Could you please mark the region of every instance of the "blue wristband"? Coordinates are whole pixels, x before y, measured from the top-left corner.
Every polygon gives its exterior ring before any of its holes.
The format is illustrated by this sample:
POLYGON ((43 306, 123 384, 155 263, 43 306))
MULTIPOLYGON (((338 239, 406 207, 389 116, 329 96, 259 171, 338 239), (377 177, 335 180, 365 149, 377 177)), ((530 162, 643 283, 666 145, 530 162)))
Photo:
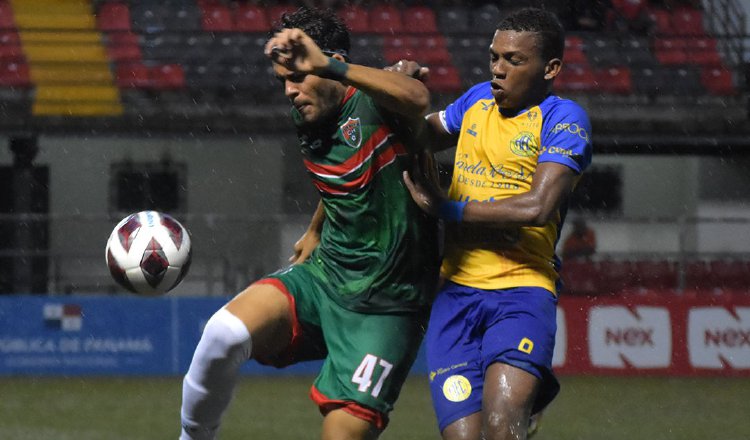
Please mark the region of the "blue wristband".
POLYGON ((467 202, 446 200, 442 201, 439 207, 439 217, 447 221, 454 222, 458 223, 462 221, 463 217, 463 212, 467 202))
POLYGON ((348 64, 340 61, 332 57, 330 57, 324 73, 323 72, 322 77, 339 81, 345 79, 347 72, 349 68, 348 64))

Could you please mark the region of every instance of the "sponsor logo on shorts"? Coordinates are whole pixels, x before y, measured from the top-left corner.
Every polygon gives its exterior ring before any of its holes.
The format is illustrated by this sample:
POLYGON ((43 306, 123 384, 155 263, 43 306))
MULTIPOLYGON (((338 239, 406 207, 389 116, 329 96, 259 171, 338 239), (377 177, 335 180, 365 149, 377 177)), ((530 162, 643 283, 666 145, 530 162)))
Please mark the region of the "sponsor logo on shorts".
POLYGON ((470 397, 472 390, 471 384, 468 379, 461 375, 453 375, 446 379, 443 385, 443 393, 446 399, 452 402, 462 402, 470 397))
POLYGON ((529 354, 533 351, 534 345, 533 341, 525 337, 520 341, 520 342, 518 346, 518 350, 523 352, 529 354))

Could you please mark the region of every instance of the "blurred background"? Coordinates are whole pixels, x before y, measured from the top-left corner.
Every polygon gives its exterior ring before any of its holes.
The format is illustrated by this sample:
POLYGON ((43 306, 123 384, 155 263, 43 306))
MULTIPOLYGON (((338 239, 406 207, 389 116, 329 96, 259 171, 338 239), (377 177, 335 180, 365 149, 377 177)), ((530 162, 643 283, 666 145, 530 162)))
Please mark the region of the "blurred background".
MULTIPOLYGON (((303 4, 336 9, 352 30, 352 62, 384 67, 406 57, 429 67, 433 110, 440 110, 473 84, 489 79, 488 48, 498 20, 514 8, 531 5, 555 10, 567 30, 564 73, 555 81, 555 93, 577 100, 588 112, 593 126, 594 161, 577 188, 558 249, 564 264, 556 366, 572 387, 551 410, 540 438, 635 438, 630 429, 653 425, 652 438, 725 438, 750 439, 746 401, 750 363, 750 137, 748 90, 747 16, 750 0, 364 1, 123 0, 0 0, 0 145, 0 210, 0 387, 18 391, 0 407, 0 419, 10 420, 31 404, 51 403, 50 412, 66 412, 53 404, 65 395, 113 386, 92 409, 107 408, 106 397, 136 388, 135 400, 157 386, 148 381, 118 382, 133 376, 169 376, 161 393, 168 400, 154 425, 109 436, 93 428, 56 429, 71 424, 68 416, 37 429, 40 419, 0 428, 2 438, 175 438, 180 380, 206 318, 231 296, 260 276, 285 265, 293 244, 305 228, 319 199, 302 166, 287 101, 261 50, 275 19, 303 4), (127 214, 146 209, 167 212, 185 224, 193 239, 193 262, 188 276, 167 298, 141 299, 127 293, 110 278, 104 259, 105 242, 115 224, 127 214), (611 424, 571 423, 578 404, 587 415, 607 405, 580 399, 598 392, 602 401, 622 403, 617 414, 598 415, 611 424), (669 384, 674 384, 674 399, 638 414, 639 404, 670 396, 669 384), (706 418, 708 393, 729 423, 706 418), (111 382, 88 382, 93 375, 114 378, 111 382), (666 379, 641 382, 644 375, 666 379)), ((414 432, 404 433, 395 421, 391 438, 437 438, 420 360, 406 400, 427 420, 414 432)), ((308 428, 318 420, 304 386, 294 397, 313 418, 295 438, 313 438, 308 428)), ((450 151, 439 156, 442 178, 449 183, 453 159, 450 151)), ((272 430, 258 438, 288 438, 272 430)), ((291 371, 313 375, 314 366, 291 371)), ((276 372, 249 368, 252 374, 276 372)))

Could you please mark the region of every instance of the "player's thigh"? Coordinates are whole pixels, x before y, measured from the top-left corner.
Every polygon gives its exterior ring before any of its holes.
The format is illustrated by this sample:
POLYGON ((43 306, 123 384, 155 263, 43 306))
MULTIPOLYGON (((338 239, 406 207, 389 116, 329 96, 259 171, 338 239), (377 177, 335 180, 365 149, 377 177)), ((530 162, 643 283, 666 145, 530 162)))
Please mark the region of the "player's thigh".
POLYGON ((326 415, 323 422, 321 440, 374 440, 378 438, 382 430, 377 428, 371 422, 355 416, 341 409, 337 409, 330 412, 326 415))
POLYGON ((354 407, 349 408, 349 413, 354 413, 382 428, 387 424, 387 415, 392 409, 417 354, 423 336, 424 318, 422 313, 398 314, 365 314, 348 311, 332 303, 325 310, 321 318, 328 355, 314 386, 315 401, 322 407, 329 407, 337 402, 355 402, 354 407))
POLYGON ((291 343, 293 328, 293 313, 289 297, 273 284, 263 283, 257 283, 248 287, 229 302, 225 307, 228 311, 239 318, 247 327, 252 339, 253 346, 252 350, 254 357, 266 358, 275 356, 286 348, 291 343))

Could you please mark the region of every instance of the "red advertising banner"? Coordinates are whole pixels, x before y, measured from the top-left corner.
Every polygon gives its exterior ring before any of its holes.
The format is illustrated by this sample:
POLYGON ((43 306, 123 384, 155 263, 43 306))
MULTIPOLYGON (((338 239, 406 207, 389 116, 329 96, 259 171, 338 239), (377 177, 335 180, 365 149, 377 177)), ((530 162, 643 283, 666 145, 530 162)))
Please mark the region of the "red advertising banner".
POLYGON ((680 296, 670 292, 663 295, 613 297, 603 298, 561 297, 558 309, 558 334, 553 366, 557 374, 593 374, 624 375, 639 374, 697 376, 750 376, 750 295, 691 297, 680 296))

